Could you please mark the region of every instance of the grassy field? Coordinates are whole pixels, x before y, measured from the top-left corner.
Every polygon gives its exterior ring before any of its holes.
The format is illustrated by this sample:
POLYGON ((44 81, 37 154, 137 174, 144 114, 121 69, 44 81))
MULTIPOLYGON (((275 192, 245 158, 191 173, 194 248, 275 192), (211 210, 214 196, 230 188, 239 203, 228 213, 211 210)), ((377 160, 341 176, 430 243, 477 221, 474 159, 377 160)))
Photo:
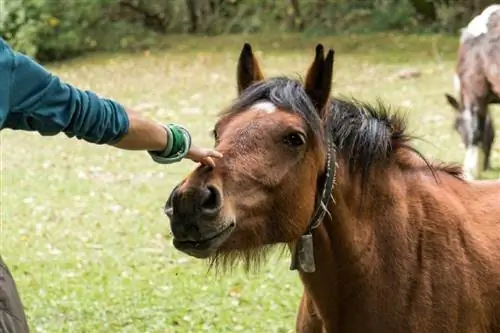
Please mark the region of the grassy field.
MULTIPOLYGON (((219 276, 207 271, 207 264, 177 252, 171 244, 168 221, 162 212, 162 207, 173 185, 195 166, 189 160, 170 166, 156 165, 146 153, 126 152, 67 139, 63 136, 41 138, 38 134, 3 131, 1 135, 2 232, 0 252, 16 277, 33 332, 135 332, 139 333, 238 332, 293 333, 297 305, 302 289, 297 273, 288 270, 289 258, 274 256, 260 271, 247 274, 239 269, 230 274, 219 276)), ((158 49, 127 54, 100 54, 47 66, 64 79, 84 89, 92 89, 101 95, 114 98, 160 121, 183 123, 191 130, 198 144, 212 145, 209 133, 217 112, 235 97, 235 66, 243 41, 251 41, 267 75, 303 75, 313 58, 317 41, 336 49, 336 64, 334 78, 334 94, 373 101, 378 97, 407 113, 413 133, 424 138, 415 144, 429 158, 461 162, 463 154, 458 135, 452 131, 453 112, 446 103, 443 93, 452 91, 452 79, 457 41, 455 37, 382 35, 313 38, 295 35, 280 36, 232 36, 212 38, 171 37, 158 43, 158 49), (398 72, 409 69, 419 71, 419 78, 399 79, 398 72)), ((494 167, 500 167, 500 144, 496 143, 492 162, 494 167)), ((498 170, 484 175, 490 178, 500 178, 498 170)), ((500 111, 494 116, 500 124, 500 111)))

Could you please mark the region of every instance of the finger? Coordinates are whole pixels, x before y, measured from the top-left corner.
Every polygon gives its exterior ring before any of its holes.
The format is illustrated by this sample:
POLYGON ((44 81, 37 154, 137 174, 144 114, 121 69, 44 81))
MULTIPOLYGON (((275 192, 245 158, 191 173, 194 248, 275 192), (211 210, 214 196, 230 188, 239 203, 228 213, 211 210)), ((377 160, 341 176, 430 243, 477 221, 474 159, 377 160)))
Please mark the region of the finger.
POLYGON ((215 167, 215 163, 213 159, 211 157, 207 157, 202 160, 202 163, 206 164, 212 167, 215 167))
POLYGON ((208 156, 216 158, 221 158, 223 157, 222 153, 219 152, 214 150, 211 150, 207 152, 208 156))

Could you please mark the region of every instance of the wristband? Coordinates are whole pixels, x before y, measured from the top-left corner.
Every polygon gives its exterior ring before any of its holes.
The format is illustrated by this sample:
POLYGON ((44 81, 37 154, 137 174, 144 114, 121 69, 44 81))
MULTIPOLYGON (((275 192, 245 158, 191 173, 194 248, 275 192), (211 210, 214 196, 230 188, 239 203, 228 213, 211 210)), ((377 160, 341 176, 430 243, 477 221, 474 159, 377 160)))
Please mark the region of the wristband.
POLYGON ((162 125, 165 129, 167 133, 167 144, 166 148, 162 151, 148 151, 149 154, 155 162, 162 164, 169 164, 173 163, 178 162, 184 158, 188 153, 191 147, 191 137, 187 129, 180 125, 174 124, 170 124, 168 125, 162 125))

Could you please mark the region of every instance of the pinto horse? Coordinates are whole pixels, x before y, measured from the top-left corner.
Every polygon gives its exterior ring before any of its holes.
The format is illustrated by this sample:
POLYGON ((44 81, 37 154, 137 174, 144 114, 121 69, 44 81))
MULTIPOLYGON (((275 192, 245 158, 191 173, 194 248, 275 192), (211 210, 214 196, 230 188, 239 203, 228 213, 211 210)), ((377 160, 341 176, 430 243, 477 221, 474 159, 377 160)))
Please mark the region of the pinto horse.
POLYGON ((500 183, 491 181, 468 182, 462 178, 460 166, 431 163, 413 147, 402 117, 380 103, 374 106, 357 101, 330 98, 335 52, 319 45, 304 82, 284 77, 264 78, 250 45, 245 43, 237 67, 238 97, 221 115, 214 128, 216 147, 223 155, 214 168, 200 165, 173 189, 165 205, 165 212, 170 219, 174 248, 194 257, 207 259, 226 268, 240 261, 249 265, 263 258, 270 246, 282 244, 291 250, 291 269, 298 271, 304 287, 295 328, 299 333, 378 332, 500 332, 500 183))
POLYGON ((487 105, 500 103, 500 5, 493 5, 486 8, 480 15, 476 16, 462 32, 458 53, 456 72, 454 77, 455 87, 459 94, 459 101, 449 94, 445 94, 446 99, 456 113, 454 128, 459 134, 466 149, 464 164, 466 178, 472 179, 478 176, 481 170, 488 170, 490 166, 491 149, 495 138, 495 132, 493 120, 487 105))

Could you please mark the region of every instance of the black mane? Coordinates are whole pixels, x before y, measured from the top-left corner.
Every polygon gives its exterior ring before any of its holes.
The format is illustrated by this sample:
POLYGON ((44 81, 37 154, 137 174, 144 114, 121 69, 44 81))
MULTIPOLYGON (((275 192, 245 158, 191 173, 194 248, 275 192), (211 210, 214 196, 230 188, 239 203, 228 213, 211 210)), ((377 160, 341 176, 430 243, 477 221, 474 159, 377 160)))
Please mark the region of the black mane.
POLYGON ((377 107, 353 99, 349 100, 343 99, 335 99, 331 102, 326 125, 337 147, 347 160, 349 169, 353 173, 361 170, 363 178, 367 176, 370 169, 373 164, 387 160, 393 151, 398 147, 409 147, 407 144, 410 138, 405 134, 406 124, 403 118, 399 115, 391 112, 386 106, 379 102, 377 107))
MULTIPOLYGON (((387 161, 395 150, 399 148, 406 148, 418 154, 434 174, 434 168, 424 157, 421 153, 409 145, 411 138, 406 132, 406 122, 400 114, 393 112, 380 101, 376 105, 372 105, 352 99, 332 99, 327 106, 327 118, 324 125, 326 132, 330 134, 338 150, 345 158, 351 173, 361 172, 362 177, 366 177, 372 165, 379 162, 387 161)), ((321 120, 312 102, 306 93, 301 81, 282 77, 276 77, 254 83, 248 87, 222 115, 229 115, 243 112, 259 101, 269 101, 281 109, 298 115, 304 120, 310 131, 317 134, 321 126, 321 120)), ((461 172, 457 167, 441 165, 440 169, 457 177, 461 172)))
POLYGON ((257 82, 247 88, 243 92, 230 107, 220 115, 230 115, 245 111, 254 104, 261 101, 269 101, 281 109, 300 115, 304 120, 309 128, 317 134, 322 124, 312 102, 306 93, 299 80, 294 80, 284 77, 276 77, 257 82))

